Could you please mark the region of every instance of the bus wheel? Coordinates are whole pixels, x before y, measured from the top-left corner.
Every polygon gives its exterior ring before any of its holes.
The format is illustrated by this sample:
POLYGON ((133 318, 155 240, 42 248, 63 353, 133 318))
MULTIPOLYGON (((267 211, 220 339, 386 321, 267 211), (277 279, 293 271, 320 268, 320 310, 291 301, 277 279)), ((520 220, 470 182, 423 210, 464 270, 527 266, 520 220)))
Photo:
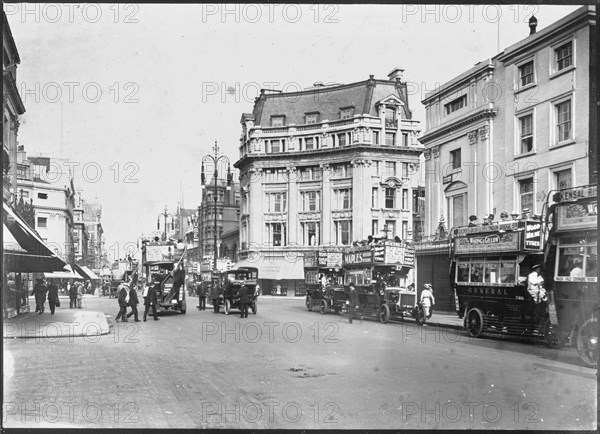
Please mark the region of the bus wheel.
POLYGON ((483 314, 481 310, 477 308, 472 308, 468 313, 467 317, 467 321, 466 323, 469 334, 473 337, 479 337, 483 330, 483 314))
POLYGON ((181 313, 184 314, 186 313, 186 302, 187 301, 183 300, 181 308, 181 313))
POLYGON ((560 336, 554 329, 549 319, 547 319, 544 325, 543 330, 546 345, 551 348, 560 348, 563 346, 563 342, 560 336))
POLYGON ((225 300, 224 311, 226 315, 230 315, 229 314, 231 310, 231 304, 230 300, 225 300))
POLYGON ((587 367, 596 368, 598 357, 598 319, 596 316, 592 316, 583 323, 579 329, 577 336, 577 348, 581 359, 587 367))
POLYGON ((308 311, 311 311, 311 308, 312 300, 310 296, 307 296, 306 303, 306 307, 308 311))
POLYGON ((388 305, 387 304, 383 304, 380 308, 379 314, 379 318, 382 323, 386 323, 389 321, 390 315, 390 310, 388 305))
POLYGON ((328 310, 327 302, 326 300, 322 300, 321 302, 320 309, 320 313, 322 314, 326 314, 328 310))

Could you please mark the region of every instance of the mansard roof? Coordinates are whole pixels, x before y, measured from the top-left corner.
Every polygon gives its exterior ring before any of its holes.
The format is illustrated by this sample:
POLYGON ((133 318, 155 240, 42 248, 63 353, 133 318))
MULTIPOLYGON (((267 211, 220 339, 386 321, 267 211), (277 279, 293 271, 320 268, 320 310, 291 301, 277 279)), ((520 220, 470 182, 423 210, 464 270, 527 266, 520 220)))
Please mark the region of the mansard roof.
POLYGON ((255 103, 253 113, 256 125, 270 126, 271 116, 285 116, 285 125, 294 124, 298 125, 305 124, 305 115, 311 113, 318 113, 321 121, 326 120, 334 121, 340 119, 340 109, 354 108, 354 114, 377 115, 376 103, 392 95, 398 97, 403 103, 403 109, 402 118, 411 120, 412 114, 409 108, 407 94, 407 86, 405 82, 378 80, 371 76, 368 80, 344 85, 320 86, 301 91, 284 93, 267 93, 262 91, 255 103))

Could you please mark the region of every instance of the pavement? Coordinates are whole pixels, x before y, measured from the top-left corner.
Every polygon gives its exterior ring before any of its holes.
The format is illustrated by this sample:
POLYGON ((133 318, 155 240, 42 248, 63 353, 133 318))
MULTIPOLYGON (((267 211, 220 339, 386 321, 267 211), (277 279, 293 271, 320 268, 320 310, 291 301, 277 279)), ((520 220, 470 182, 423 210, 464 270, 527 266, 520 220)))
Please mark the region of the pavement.
POLYGON ((41 314, 35 312, 35 302, 30 302, 30 312, 23 313, 17 316, 3 321, 3 339, 41 339, 67 337, 81 337, 96 336, 108 334, 110 330, 106 314, 99 312, 85 309, 85 299, 91 297, 96 297, 91 295, 85 295, 83 299, 83 308, 69 309, 69 297, 59 296, 61 306, 55 309, 55 314, 51 315, 47 302, 45 306, 45 311, 41 314))

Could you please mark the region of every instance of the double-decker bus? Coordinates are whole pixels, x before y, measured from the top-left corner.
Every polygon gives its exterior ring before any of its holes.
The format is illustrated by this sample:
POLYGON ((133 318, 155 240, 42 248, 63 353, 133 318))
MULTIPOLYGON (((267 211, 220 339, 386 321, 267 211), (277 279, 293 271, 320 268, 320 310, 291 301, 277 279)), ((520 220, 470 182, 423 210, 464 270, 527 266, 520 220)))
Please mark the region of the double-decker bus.
POLYGON ((304 269, 306 292, 306 306, 309 311, 314 307, 318 307, 321 313, 326 313, 332 309, 337 312, 336 302, 338 293, 343 291, 343 247, 321 246, 318 250, 308 251, 304 253, 304 269))
POLYGON ((382 240, 374 240, 345 249, 343 260, 344 282, 347 288, 352 283, 355 287, 358 294, 360 315, 366 317, 378 317, 382 322, 386 322, 390 319, 402 319, 406 313, 409 317, 416 304, 417 292, 414 283, 414 264, 415 252, 413 244, 402 241, 382 240))
POLYGON ((589 185, 551 192, 548 197, 546 219, 548 230, 545 251, 544 281, 556 308, 551 313, 552 324, 558 335, 560 344, 576 344, 581 359, 587 366, 596 367, 598 358, 598 308, 599 304, 598 289, 597 210, 597 186, 589 185))
POLYGON ((175 310, 185 314, 187 309, 186 296, 186 291, 187 283, 183 265, 183 261, 186 251, 184 247, 173 241, 162 241, 144 242, 142 248, 142 254, 143 276, 146 282, 156 293, 158 302, 157 307, 157 311, 175 310), (177 268, 182 268, 178 273, 177 268), (174 280, 178 277, 178 281, 174 280))
POLYGON ((534 266, 543 264, 542 239, 542 221, 533 219, 518 219, 520 220, 503 221, 481 226, 463 226, 450 229, 450 283, 454 290, 458 316, 464 319, 464 325, 471 336, 477 337, 484 333, 514 335, 545 338, 548 327, 548 314, 538 307, 528 290, 528 277, 534 266))

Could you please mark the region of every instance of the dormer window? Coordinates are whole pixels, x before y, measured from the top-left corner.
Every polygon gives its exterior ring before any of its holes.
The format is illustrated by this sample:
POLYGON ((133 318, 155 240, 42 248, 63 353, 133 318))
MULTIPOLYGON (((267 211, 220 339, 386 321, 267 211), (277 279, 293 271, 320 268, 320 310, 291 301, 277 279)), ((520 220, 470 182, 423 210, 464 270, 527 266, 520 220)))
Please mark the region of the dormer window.
POLYGON ((285 124, 285 116, 271 116, 271 127, 283 127, 285 124))
POLYGON ((344 108, 341 108, 340 111, 340 119, 349 119, 353 117, 354 115, 354 107, 348 107, 344 108))
POLYGON ((308 124, 315 124, 319 122, 319 113, 306 113, 305 116, 305 123, 308 124))

